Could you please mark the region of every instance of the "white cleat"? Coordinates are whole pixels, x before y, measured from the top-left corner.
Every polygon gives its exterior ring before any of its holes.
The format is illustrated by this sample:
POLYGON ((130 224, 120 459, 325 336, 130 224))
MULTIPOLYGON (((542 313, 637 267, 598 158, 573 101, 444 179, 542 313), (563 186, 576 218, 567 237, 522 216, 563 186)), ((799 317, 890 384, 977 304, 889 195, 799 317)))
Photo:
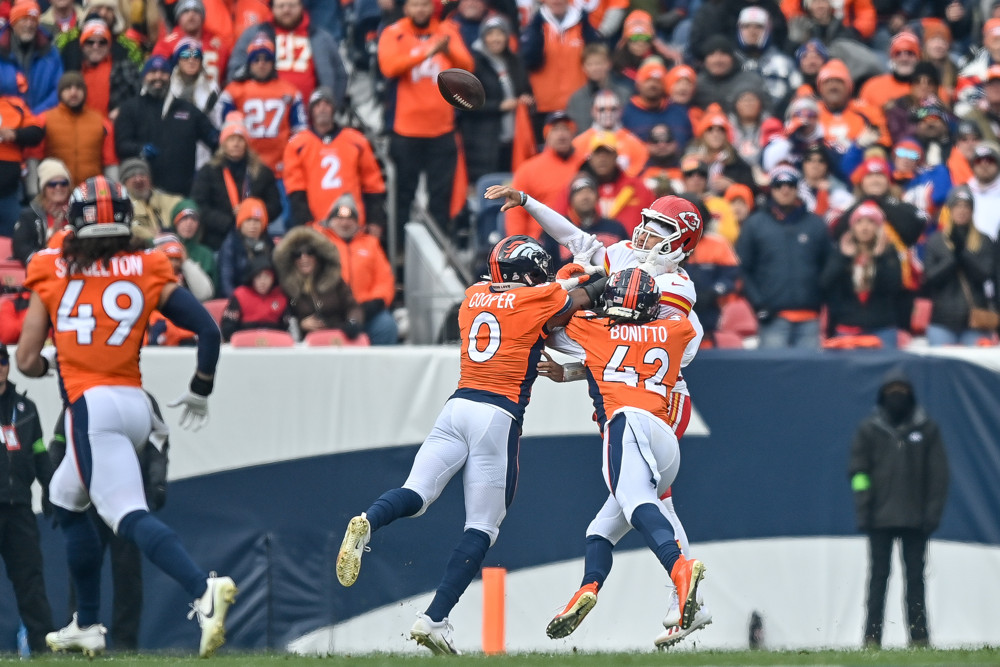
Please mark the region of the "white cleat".
POLYGON ((343 586, 348 587, 354 584, 360 572, 361 560, 363 553, 369 550, 368 546, 371 536, 371 528, 365 513, 350 519, 336 562, 336 571, 338 580, 343 586))
POLYGON ((676 596, 674 602, 663 621, 665 629, 654 641, 654 645, 660 649, 668 648, 676 644, 694 632, 711 624, 713 619, 709 611, 700 603, 689 628, 683 630, 680 626, 680 617, 679 606, 676 606, 676 596))
POLYGON ((105 637, 107 630, 102 624, 95 624, 81 629, 77 624, 77 614, 74 612, 71 624, 59 630, 47 634, 45 639, 48 646, 53 652, 70 651, 78 651, 91 658, 104 652, 106 647, 105 637))
POLYGON ((217 577, 213 571, 207 581, 207 587, 205 593, 191 604, 191 610, 188 614, 188 619, 196 617, 202 632, 199 653, 199 657, 209 657, 225 643, 225 621, 228 608, 234 603, 238 590, 233 581, 230 577, 217 577))
POLYGON ((461 655, 460 651, 455 648, 452 637, 453 629, 447 617, 439 622, 434 622, 424 613, 417 614, 417 620, 413 626, 410 635, 419 644, 427 648, 437 655, 461 655))

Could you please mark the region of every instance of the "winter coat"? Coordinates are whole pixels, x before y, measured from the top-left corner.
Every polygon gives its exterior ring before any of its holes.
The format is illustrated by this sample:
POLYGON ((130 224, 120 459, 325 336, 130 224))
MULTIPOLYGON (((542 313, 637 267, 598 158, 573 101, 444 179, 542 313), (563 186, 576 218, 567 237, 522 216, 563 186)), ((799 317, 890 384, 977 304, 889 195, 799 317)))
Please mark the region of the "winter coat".
POLYGON ((54 107, 58 103, 57 84, 64 71, 60 54, 47 30, 43 28, 39 28, 36 38, 29 72, 25 73, 12 54, 13 33, 9 24, 0 29, 0 95, 9 95, 22 97, 34 115, 54 107), (23 76, 28 86, 26 91, 22 91, 17 80, 19 75, 23 76))
POLYGON ((147 157, 151 165, 153 180, 157 187, 174 194, 185 196, 190 192, 195 171, 196 146, 200 141, 213 151, 218 147, 219 133, 208 117, 193 105, 183 100, 174 99, 168 105, 162 100, 145 93, 124 102, 115 121, 115 147, 120 160, 139 156, 145 145, 152 144, 157 155, 147 157))
POLYGON ((223 313, 222 321, 220 326, 224 341, 228 342, 236 331, 252 329, 269 329, 288 331, 290 316, 288 298, 277 284, 266 294, 262 295, 246 284, 236 288, 223 313))
MULTIPOLYGON (((141 55, 139 64, 134 61, 132 48, 138 48, 132 40, 124 38, 127 46, 118 39, 112 42, 110 50, 111 64, 108 111, 118 109, 125 101, 138 95, 143 85, 143 78, 141 72, 141 55)), ((79 39, 67 41, 61 52, 62 63, 65 71, 83 71, 83 55, 79 39)))
POLYGON ((889 246, 875 258, 874 275, 870 291, 866 299, 862 301, 855 289, 852 279, 853 258, 843 254, 838 246, 834 246, 829 256, 821 278, 829 310, 830 327, 834 329, 839 325, 859 328, 866 333, 895 326, 897 303, 903 291, 900 263, 895 249, 889 246))
POLYGON ((13 257, 22 263, 26 265, 31 255, 37 251, 45 248, 48 236, 48 217, 39 200, 35 197, 28 206, 22 209, 18 220, 15 225, 12 237, 13 257))
POLYGON ((959 332, 967 330, 970 307, 959 277, 960 273, 964 276, 976 307, 985 308, 988 303, 984 287, 985 282, 994 278, 996 246, 987 236, 969 229, 970 239, 973 233, 980 239, 976 250, 971 250, 969 240, 960 253, 956 253, 955 247, 946 230, 942 229, 931 236, 927 241, 924 268, 924 288, 932 303, 931 323, 959 332))
POLYGON ((736 246, 744 277, 744 293, 755 309, 775 314, 784 310, 821 310, 822 296, 820 279, 830 251, 830 244, 825 225, 822 219, 799 206, 779 220, 770 204, 759 209, 744 221, 736 246))
MULTIPOLYGON (((219 250, 228 234, 235 228, 235 212, 227 191, 223 171, 227 162, 221 154, 217 154, 200 169, 191 190, 191 198, 198 204, 203 232, 203 243, 214 250, 219 250)), ((240 200, 250 197, 260 198, 265 204, 269 219, 273 221, 280 216, 282 209, 280 195, 273 171, 259 160, 255 155, 249 153, 245 163, 249 178, 247 182, 247 192, 240 192, 240 200)), ((239 189, 241 178, 236 182, 239 189)))
POLYGON ((52 472, 51 463, 45 447, 41 425, 36 406, 24 393, 17 393, 14 384, 8 381, 5 392, 0 395, 0 424, 6 426, 14 423, 20 449, 10 449, 5 445, 1 445, 6 451, 0 457, 0 503, 31 505, 31 485, 37 478, 43 489, 47 489, 52 472))
POLYGON ((316 315, 323 323, 325 328, 344 329, 350 319, 360 323, 362 319, 361 311, 349 287, 342 277, 340 257, 336 247, 320 233, 307 227, 296 227, 286 234, 274 252, 274 262, 280 285, 288 297, 292 314, 299 322, 311 315, 316 315), (295 267, 296 258, 291 253, 303 246, 311 247, 317 261, 312 288, 307 292, 307 281, 295 267))
MULTIPOLYGON (((478 50, 474 50, 475 73, 482 83, 486 94, 484 105, 477 110, 460 113, 460 127, 470 183, 475 183, 478 178, 486 174, 501 171, 509 171, 510 165, 500 165, 501 152, 498 139, 501 135, 502 121, 505 112, 513 115, 514 111, 502 112, 499 107, 506 97, 499 76, 490 59, 478 50)), ((524 67, 516 55, 507 50, 502 56, 512 85, 514 97, 530 93, 530 87, 524 67)))
POLYGON ((854 490, 857 525, 860 530, 908 528, 922 530, 928 535, 938 528, 947 495, 949 474, 946 453, 939 427, 919 405, 915 405, 912 415, 897 426, 891 425, 883 406, 885 387, 892 382, 909 382, 901 374, 889 373, 879 392, 878 403, 872 414, 861 422, 852 443, 848 473, 854 490))
POLYGON ((237 287, 245 283, 245 273, 250 263, 254 258, 261 257, 270 258, 274 249, 274 245, 270 237, 264 234, 257 240, 251 240, 244 237, 235 226, 223 242, 219 255, 218 267, 219 273, 219 297, 231 297, 237 287))

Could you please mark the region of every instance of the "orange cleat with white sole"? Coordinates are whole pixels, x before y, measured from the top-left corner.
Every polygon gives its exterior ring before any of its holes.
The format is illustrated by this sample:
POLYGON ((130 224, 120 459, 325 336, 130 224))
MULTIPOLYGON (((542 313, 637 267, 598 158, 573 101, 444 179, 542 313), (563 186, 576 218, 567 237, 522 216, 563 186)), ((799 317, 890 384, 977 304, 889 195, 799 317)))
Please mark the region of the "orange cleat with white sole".
POLYGON ((598 585, 593 582, 580 588, 562 612, 551 620, 546 629, 547 636, 553 639, 564 638, 576 630, 590 611, 596 606, 598 585))
POLYGON ((705 568, 703 563, 696 559, 688 559, 681 555, 675 563, 671 571, 670 576, 677 590, 677 594, 680 606, 680 629, 685 630, 690 628, 694 620, 695 615, 699 607, 697 600, 697 590, 700 582, 704 576, 705 568))

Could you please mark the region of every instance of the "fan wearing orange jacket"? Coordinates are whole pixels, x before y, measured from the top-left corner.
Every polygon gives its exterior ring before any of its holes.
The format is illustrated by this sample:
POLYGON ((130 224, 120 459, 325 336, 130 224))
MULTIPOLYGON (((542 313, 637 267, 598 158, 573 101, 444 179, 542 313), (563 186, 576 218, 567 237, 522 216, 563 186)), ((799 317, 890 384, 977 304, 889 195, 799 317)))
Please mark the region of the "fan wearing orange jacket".
POLYGON ((363 202, 358 211, 360 224, 385 226, 385 184, 371 145, 363 134, 351 128, 338 127, 335 120, 335 100, 333 90, 321 85, 310 96, 308 108, 309 128, 295 135, 285 148, 283 178, 291 209, 290 224, 294 226, 324 220, 335 202, 344 194, 351 194, 355 202, 363 202))
POLYGON ((25 148, 38 145, 43 139, 45 132, 37 118, 33 116, 28 106, 21 98, 14 96, 1 96, 0 101, 0 236, 12 237, 14 225, 18 219, 20 211, 19 187, 21 178, 21 165, 25 158, 25 148))
POLYGON ((432 0, 407 0, 403 6, 405 17, 385 28, 378 41, 378 64, 388 83, 387 126, 391 129, 390 154, 396 168, 396 225, 400 226, 407 222, 421 172, 426 176, 430 216, 440 225, 446 225, 450 219, 453 179, 458 157, 455 133, 455 111, 437 90, 437 74, 448 68, 474 69, 474 60, 464 44, 455 22, 441 21, 434 17, 435 6, 432 0))
POLYGON ((373 345, 390 345, 398 342, 398 327, 389 309, 395 297, 395 280, 391 266, 377 238, 363 231, 359 223, 359 212, 355 201, 350 194, 344 194, 337 201, 326 218, 308 225, 325 235, 337 248, 340 256, 342 276, 364 314, 364 329, 373 345))

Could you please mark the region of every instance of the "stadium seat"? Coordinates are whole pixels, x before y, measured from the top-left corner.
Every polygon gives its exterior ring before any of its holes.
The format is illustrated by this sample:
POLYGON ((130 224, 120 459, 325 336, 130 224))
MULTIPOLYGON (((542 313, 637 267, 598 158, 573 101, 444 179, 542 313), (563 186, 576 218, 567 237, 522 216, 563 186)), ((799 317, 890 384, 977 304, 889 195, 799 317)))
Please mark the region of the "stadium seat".
POLYGON ((755 314, 747 301, 743 297, 729 302, 722 307, 718 330, 735 333, 742 337, 757 335, 758 322, 755 314))
POLYGON ((930 322, 932 311, 932 303, 930 299, 924 298, 916 298, 914 302, 910 326, 912 332, 917 335, 924 334, 930 322))
POLYGON ((215 320, 217 324, 221 325, 222 317, 225 308, 228 303, 227 299, 222 298, 220 299, 214 299, 203 302, 202 304, 215 320))
POLYGON ((232 335, 230 342, 233 347, 293 347, 295 344, 295 340, 289 333, 281 331, 265 329, 249 329, 251 330, 238 331, 232 335))
POLYGON ((345 346, 370 346, 370 341, 366 333, 362 333, 353 340, 348 339, 342 330, 336 329, 324 329, 311 332, 305 336, 304 341, 307 346, 315 347, 332 346, 336 347, 345 346))
POLYGON ((713 335, 715 346, 719 349, 743 349, 743 338, 737 333, 728 331, 716 330, 713 335))
POLYGON ((13 250, 12 247, 12 240, 10 237, 0 236, 0 263, 13 258, 12 257, 13 250))
POLYGON ((0 264, 0 288, 5 288, 10 291, 23 285, 26 276, 26 272, 23 266, 16 262, 4 262, 0 264))

